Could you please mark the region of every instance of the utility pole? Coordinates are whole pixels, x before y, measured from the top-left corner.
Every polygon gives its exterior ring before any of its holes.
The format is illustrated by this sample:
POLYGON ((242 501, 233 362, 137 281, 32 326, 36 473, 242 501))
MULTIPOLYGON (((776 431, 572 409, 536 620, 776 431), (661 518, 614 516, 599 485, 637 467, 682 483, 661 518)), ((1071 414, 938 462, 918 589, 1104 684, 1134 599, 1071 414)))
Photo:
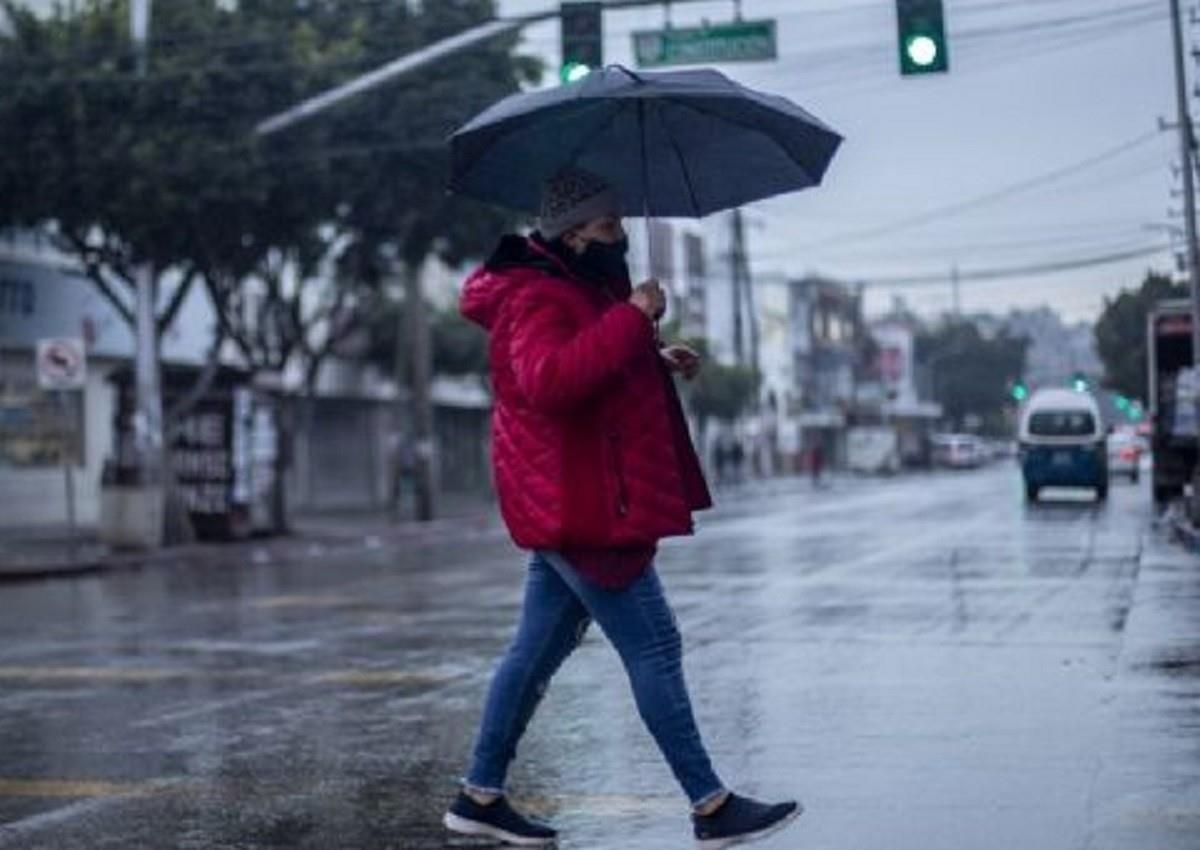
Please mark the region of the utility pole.
MULTIPOLYGON (((1198 248, 1196 226, 1194 154, 1192 125, 1188 107, 1187 82, 1184 59, 1181 13, 1179 0, 1170 0, 1178 124, 1184 198, 1185 236, 1187 243, 1188 275, 1192 309, 1192 356, 1193 370, 1200 362, 1200 280, 1197 275, 1200 268, 1200 252, 1198 248)), ((1196 518, 1200 511, 1200 463, 1193 471, 1193 486, 1191 510, 1192 518, 1196 518)), ((1197 422, 1200 422, 1200 393, 1196 397, 1197 422)))
MULTIPOLYGON (((154 491, 163 486, 163 418, 157 330, 156 325, 157 283, 155 268, 149 263, 143 263, 135 269, 136 289, 135 328, 136 334, 135 359, 136 413, 134 428, 142 486, 154 491)), ((137 54, 137 74, 143 81, 148 71, 148 45, 151 0, 132 0, 130 7, 130 35, 137 54)))
POLYGON ((960 278, 959 269, 957 263, 953 263, 951 270, 952 308, 953 314, 956 319, 961 317, 960 278))
POLYGON ((732 291, 734 350, 737 363, 744 365, 747 361, 746 342, 747 334, 749 339, 749 363, 753 369, 758 370, 758 338, 752 282, 746 248, 744 217, 740 208, 734 208, 731 217, 731 237, 730 264, 732 291))

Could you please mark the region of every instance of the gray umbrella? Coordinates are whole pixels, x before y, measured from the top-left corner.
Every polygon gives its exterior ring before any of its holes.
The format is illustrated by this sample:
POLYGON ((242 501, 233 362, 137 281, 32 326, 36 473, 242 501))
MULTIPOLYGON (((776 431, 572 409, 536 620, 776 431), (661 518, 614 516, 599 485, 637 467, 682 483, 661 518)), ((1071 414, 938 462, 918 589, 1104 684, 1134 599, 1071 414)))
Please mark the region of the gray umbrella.
POLYGON ((451 190, 508 207, 536 213, 543 183, 565 165, 577 165, 606 179, 621 191, 625 214, 670 217, 697 217, 819 184, 842 137, 788 99, 751 90, 710 69, 669 72, 634 72, 619 66, 608 66, 571 85, 511 96, 485 110, 451 136, 451 190))

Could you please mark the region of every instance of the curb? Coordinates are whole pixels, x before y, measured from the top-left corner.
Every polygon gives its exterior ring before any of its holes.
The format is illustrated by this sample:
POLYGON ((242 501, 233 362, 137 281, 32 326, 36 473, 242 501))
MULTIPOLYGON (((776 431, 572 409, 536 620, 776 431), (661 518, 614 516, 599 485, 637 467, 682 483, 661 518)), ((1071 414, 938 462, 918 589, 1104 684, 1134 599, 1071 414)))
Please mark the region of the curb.
POLYGON ((1200 553, 1200 530, 1193 525, 1183 515, 1176 515, 1170 519, 1170 527, 1174 538, 1190 551, 1194 553, 1200 553))
POLYGON ((244 541, 191 543, 144 552, 119 551, 77 561, 51 560, 11 565, 0 564, 0 584, 80 577, 101 572, 137 569, 165 564, 197 566, 216 561, 239 561, 259 566, 357 551, 377 551, 413 543, 438 542, 454 538, 472 537, 502 532, 503 528, 492 514, 479 514, 421 523, 410 522, 397 526, 368 527, 354 530, 297 530, 274 537, 253 538, 244 541))

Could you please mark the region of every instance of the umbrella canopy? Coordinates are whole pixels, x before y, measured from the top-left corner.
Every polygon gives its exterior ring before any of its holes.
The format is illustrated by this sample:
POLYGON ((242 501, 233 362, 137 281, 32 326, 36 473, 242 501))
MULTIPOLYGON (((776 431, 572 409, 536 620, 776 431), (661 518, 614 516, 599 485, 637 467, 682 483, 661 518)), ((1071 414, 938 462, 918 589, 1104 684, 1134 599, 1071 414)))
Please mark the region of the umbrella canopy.
POLYGON ((492 106, 451 135, 451 190, 512 208, 536 213, 543 183, 563 167, 573 165, 595 173, 619 189, 625 214, 667 217, 697 217, 819 184, 842 137, 788 99, 751 90, 710 69, 636 73, 619 66, 608 66, 568 86, 511 96, 492 106))

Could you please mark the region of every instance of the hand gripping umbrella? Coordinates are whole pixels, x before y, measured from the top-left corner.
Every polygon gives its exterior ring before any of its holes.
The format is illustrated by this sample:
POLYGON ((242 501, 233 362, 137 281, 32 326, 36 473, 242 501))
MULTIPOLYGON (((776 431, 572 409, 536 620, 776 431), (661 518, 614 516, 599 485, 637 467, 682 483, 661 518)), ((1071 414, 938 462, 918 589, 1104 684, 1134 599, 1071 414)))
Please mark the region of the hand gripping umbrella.
POLYGON ((578 166, 605 179, 619 191, 625 214, 662 217, 697 217, 819 184, 842 137, 788 99, 751 90, 710 69, 636 73, 620 66, 608 66, 566 86, 510 96, 485 110, 451 135, 451 190, 514 209, 537 212, 543 183, 567 165, 578 166))

